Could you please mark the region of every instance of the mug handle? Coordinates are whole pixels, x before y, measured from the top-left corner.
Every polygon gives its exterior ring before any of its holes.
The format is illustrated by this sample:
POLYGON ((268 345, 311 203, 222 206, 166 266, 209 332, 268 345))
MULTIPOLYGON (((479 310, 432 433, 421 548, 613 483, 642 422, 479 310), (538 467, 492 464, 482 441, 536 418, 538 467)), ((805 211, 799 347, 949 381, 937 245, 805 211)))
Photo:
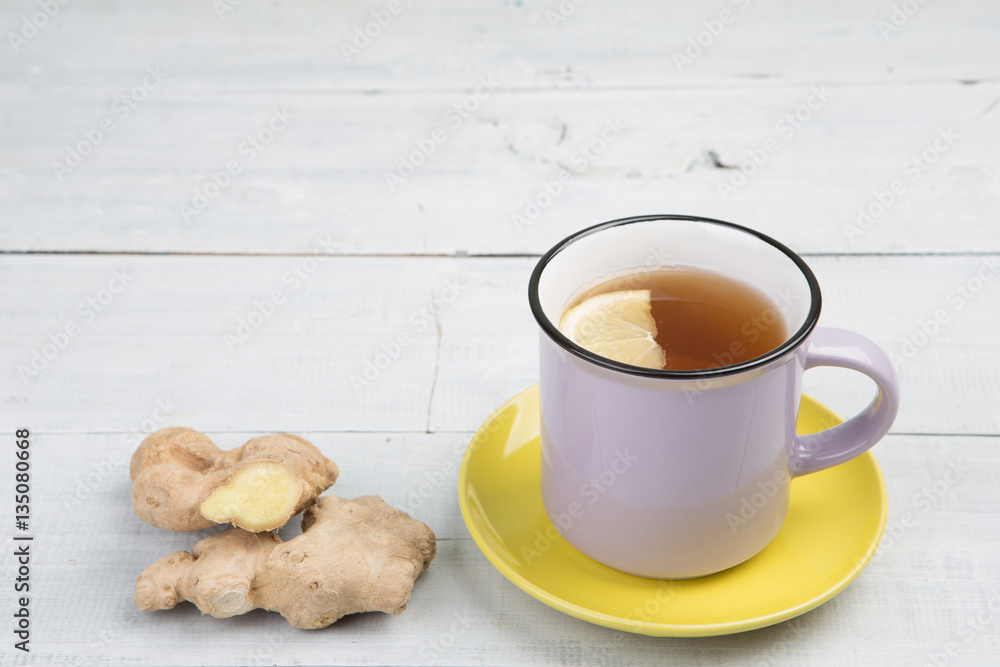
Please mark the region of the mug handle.
POLYGON ((862 372, 876 382, 878 392, 874 399, 863 411, 846 421, 830 428, 809 435, 795 436, 788 455, 789 475, 796 477, 819 471, 840 464, 865 452, 888 432, 898 412, 899 404, 899 389, 897 375, 892 363, 884 351, 868 338, 854 332, 829 328, 816 328, 807 341, 804 369, 820 366, 842 367, 862 372))

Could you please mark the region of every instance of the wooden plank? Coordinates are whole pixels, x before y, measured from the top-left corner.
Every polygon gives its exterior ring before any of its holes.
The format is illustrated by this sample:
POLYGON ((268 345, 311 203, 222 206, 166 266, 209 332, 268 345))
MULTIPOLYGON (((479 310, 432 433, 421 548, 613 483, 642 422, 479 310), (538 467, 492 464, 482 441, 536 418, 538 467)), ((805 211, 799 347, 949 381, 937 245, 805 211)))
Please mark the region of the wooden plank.
MULTIPOLYGON (((166 406, 172 422, 215 431, 472 431, 507 398, 537 381, 537 332, 527 305, 526 286, 534 258, 331 258, 310 264, 311 257, 79 256, 9 255, 0 260, 0 305, 13 325, 0 332, 3 363, 1 428, 27 426, 49 432, 103 430, 132 433, 166 406), (115 296, 114 271, 124 271, 128 285, 115 296), (79 328, 76 336, 59 335, 71 324, 79 328), (32 359, 42 370, 30 375, 32 359)), ((859 257, 810 257, 826 293, 822 324, 863 332, 899 357, 904 401, 895 432, 1000 434, 997 330, 1000 326, 1000 282, 994 280, 997 257, 859 257), (929 335, 936 317, 943 322, 929 335)), ((872 391, 861 375, 819 369, 806 373, 806 390, 844 416, 862 408, 872 391)))
MULTIPOLYGON (((409 3, 348 63, 339 45, 387 2, 252 4, 182 0, 159 6, 112 2, 70 3, 23 45, 9 41, 46 3, 18 0, 0 6, 10 52, 0 62, 0 254, 0 362, 0 429, 33 429, 32 653, 4 649, 0 663, 50 665, 385 664, 389 665, 994 664, 1000 649, 995 620, 1000 607, 998 348, 1000 234, 988 214, 1000 201, 998 5, 986 0, 925 4, 886 28, 902 3, 753 1, 584 3, 553 26, 557 0, 480 5, 409 3), (536 381, 536 329, 526 304, 526 282, 537 255, 570 232, 602 220, 649 212, 691 212, 753 225, 806 254, 824 286, 823 324, 865 332, 899 359, 904 404, 893 433, 875 448, 889 495, 889 521, 880 552, 859 579, 829 603, 789 623, 741 635, 703 639, 657 639, 620 633, 572 619, 524 595, 489 564, 469 538, 455 501, 458 464, 474 429, 504 400, 536 381), (145 564, 206 534, 172 534, 142 524, 128 507, 127 459, 144 433, 167 424, 191 424, 228 448, 262 432, 288 430, 305 435, 341 465, 337 495, 378 494, 434 527, 440 552, 402 617, 368 614, 346 618, 323 632, 300 632, 264 611, 225 621, 202 617, 191 606, 145 615, 130 606, 134 578, 145 564), (184 218, 178 207, 221 175, 229 160, 239 168, 202 213, 184 218), (112 128, 80 165, 57 175, 53 166, 106 119, 112 128), (690 64, 674 61, 725 9, 735 16, 690 64), (413 174, 390 190, 385 175, 428 140, 435 150, 413 174), (623 131, 584 167, 579 152, 612 122, 623 131), (534 219, 515 222, 533 200, 542 204, 562 175, 569 182, 534 219), (733 193, 741 164, 766 152, 764 163, 733 193), (36 351, 51 353, 36 376, 21 378, 36 351), (780 119, 795 111, 811 117, 790 133, 780 119), (476 107, 466 120, 445 114, 462 103, 476 107), (498 82, 496 92, 474 98, 482 80, 498 82), (911 161, 928 150, 927 170, 911 161)), ((872 388, 855 373, 818 369, 807 373, 803 389, 845 416, 866 404, 872 388)), ((11 548, 0 559, 0 577, 11 582, 17 567, 11 548)), ((0 496, 13 497, 13 474, 3 474, 0 496)), ((3 503, 0 521, 12 525, 11 504, 3 503)))
POLYGON ((8 122, 0 125, 0 218, 6 220, 0 250, 255 253, 309 253, 322 237, 344 254, 540 254, 561 238, 585 226, 629 215, 660 212, 699 214, 754 226, 805 253, 1000 252, 1000 235, 988 213, 1000 200, 997 109, 1000 83, 890 86, 787 84, 765 88, 552 92, 500 88, 480 101, 463 91, 395 94, 187 91, 182 74, 170 72, 126 118, 115 98, 143 80, 143 60, 119 84, 92 88, 6 86, 8 122), (468 101, 478 107, 464 120, 452 108, 468 101), (85 132, 101 142, 77 162, 71 153, 91 150, 85 132), (788 120, 796 112, 807 121, 788 120))
MULTIPOLYGON (((985 0, 920 5, 895 17, 892 3, 843 2, 832 5, 797 2, 716 0, 695 6, 679 2, 569 3, 528 1, 475 7, 455 0, 428 5, 404 0, 397 15, 389 14, 385 0, 334 6, 315 0, 276 5, 236 2, 207 3, 187 0, 160 7, 143 7, 106 2, 59 8, 57 16, 24 44, 8 45, 12 52, 0 64, 0 79, 75 86, 100 84, 127 75, 134 63, 169 62, 170 69, 199 90, 260 88, 325 90, 352 89, 413 89, 468 86, 479 74, 494 73, 515 87, 564 88, 725 85, 779 81, 843 80, 890 83, 913 81, 994 78, 1000 50, 993 31, 999 17, 995 4, 985 0), (376 35, 356 53, 345 54, 343 45, 353 43, 358 30, 376 35), (678 56, 692 57, 690 63, 678 62, 678 56), (377 12, 384 27, 373 23, 377 12)), ((23 21, 40 10, 33 1, 4 2, 0 22, 11 32, 24 33, 23 21)))
MULTIPOLYGON (((172 550, 189 548, 200 535, 156 530, 137 519, 129 508, 127 466, 115 455, 123 450, 120 432, 36 434, 33 442, 35 559, 32 568, 33 651, 17 663, 32 665, 346 664, 651 665, 700 661, 715 664, 922 664, 954 642, 963 664, 987 664, 1000 649, 1000 637, 991 630, 1000 596, 1000 530, 997 525, 1000 454, 998 438, 891 436, 876 449, 889 495, 889 521, 881 552, 856 581, 830 602, 798 619, 762 630, 727 637, 692 639, 651 638, 614 631, 580 621, 548 608, 517 589, 485 560, 465 531, 454 497, 458 459, 455 434, 336 434, 300 432, 337 460, 344 474, 332 491, 344 497, 376 492, 431 525, 440 537, 437 561, 417 583, 408 609, 399 617, 371 613, 344 619, 325 631, 294 631, 277 615, 258 612, 225 621, 201 616, 187 603, 174 610, 144 614, 130 607, 134 578, 145 564, 172 550), (417 507, 408 506, 408 495, 419 492, 426 474, 441 471, 446 480, 417 507), (989 621, 969 626, 981 611, 989 621), (65 503, 65 495, 79 493, 78 502, 65 503)), ((227 447, 252 433, 210 433, 227 447)), ((0 564, 8 581, 15 565, 10 554, 0 564)), ((0 521, 12 520, 10 504, 0 506, 0 521)), ((0 476, 0 492, 9 497, 11 480, 0 476)))

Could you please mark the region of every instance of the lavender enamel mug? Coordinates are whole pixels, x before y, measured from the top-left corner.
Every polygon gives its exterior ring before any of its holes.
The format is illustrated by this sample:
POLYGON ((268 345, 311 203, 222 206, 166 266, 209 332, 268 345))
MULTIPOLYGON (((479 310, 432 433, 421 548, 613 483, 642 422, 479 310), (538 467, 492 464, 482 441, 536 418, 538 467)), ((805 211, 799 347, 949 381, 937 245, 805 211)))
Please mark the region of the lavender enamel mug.
POLYGON ((897 375, 884 351, 859 334, 816 326, 822 301, 816 277, 802 259, 781 243, 750 229, 717 220, 689 216, 663 215, 622 219, 590 227, 563 240, 542 257, 530 278, 529 303, 540 330, 541 490, 545 511, 568 543, 600 563, 631 574, 656 578, 688 578, 711 574, 739 564, 761 551, 776 535, 787 513, 790 479, 832 467, 863 453, 887 433, 899 409, 897 375), (646 267, 687 267, 710 270, 756 287, 777 303, 789 334, 781 345, 765 354, 745 362, 689 371, 647 369, 616 362, 590 352, 558 332, 558 321, 568 301, 584 287, 607 277, 646 267), (812 435, 796 436, 795 428, 803 371, 818 365, 852 368, 872 378, 878 393, 865 410, 841 424, 812 435), (768 499, 752 514, 740 509, 755 493, 768 499))

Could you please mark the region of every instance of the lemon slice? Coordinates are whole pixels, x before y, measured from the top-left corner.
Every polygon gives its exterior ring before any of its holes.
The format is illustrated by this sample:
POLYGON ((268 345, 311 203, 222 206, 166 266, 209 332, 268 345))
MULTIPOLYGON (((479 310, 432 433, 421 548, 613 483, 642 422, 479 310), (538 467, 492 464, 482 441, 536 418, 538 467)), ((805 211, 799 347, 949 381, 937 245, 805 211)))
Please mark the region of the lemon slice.
POLYGON ((560 320, 559 331, 577 344, 594 353, 612 360, 640 367, 662 369, 665 363, 665 353, 656 341, 657 327, 651 312, 651 290, 632 290, 612 292, 590 297, 566 312, 560 320))

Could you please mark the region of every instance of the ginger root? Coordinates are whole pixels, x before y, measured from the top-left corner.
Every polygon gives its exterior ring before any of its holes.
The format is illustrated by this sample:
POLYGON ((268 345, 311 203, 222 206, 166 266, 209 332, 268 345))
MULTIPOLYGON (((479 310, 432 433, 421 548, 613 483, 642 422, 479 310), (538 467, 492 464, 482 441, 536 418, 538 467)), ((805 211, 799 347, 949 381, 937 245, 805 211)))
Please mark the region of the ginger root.
POLYGON ((174 531, 196 530, 227 522, 252 532, 275 530, 285 524, 290 517, 304 509, 336 481, 339 472, 337 466, 306 440, 297 436, 282 433, 253 438, 240 447, 227 451, 220 450, 207 436, 192 429, 171 427, 159 430, 147 437, 132 456, 130 470, 133 486, 131 498, 135 514, 152 525, 174 531))
POLYGON ((173 608, 179 601, 189 600, 204 613, 222 619, 260 608, 281 613, 293 627, 307 629, 326 627, 347 614, 379 610, 396 616, 404 610, 415 581, 435 557, 435 536, 428 526, 387 505, 379 496, 365 496, 351 500, 326 495, 306 511, 302 523, 304 533, 286 542, 273 533, 255 534, 234 528, 196 542, 191 553, 180 551, 166 555, 144 569, 136 581, 134 604, 141 611, 173 608))

